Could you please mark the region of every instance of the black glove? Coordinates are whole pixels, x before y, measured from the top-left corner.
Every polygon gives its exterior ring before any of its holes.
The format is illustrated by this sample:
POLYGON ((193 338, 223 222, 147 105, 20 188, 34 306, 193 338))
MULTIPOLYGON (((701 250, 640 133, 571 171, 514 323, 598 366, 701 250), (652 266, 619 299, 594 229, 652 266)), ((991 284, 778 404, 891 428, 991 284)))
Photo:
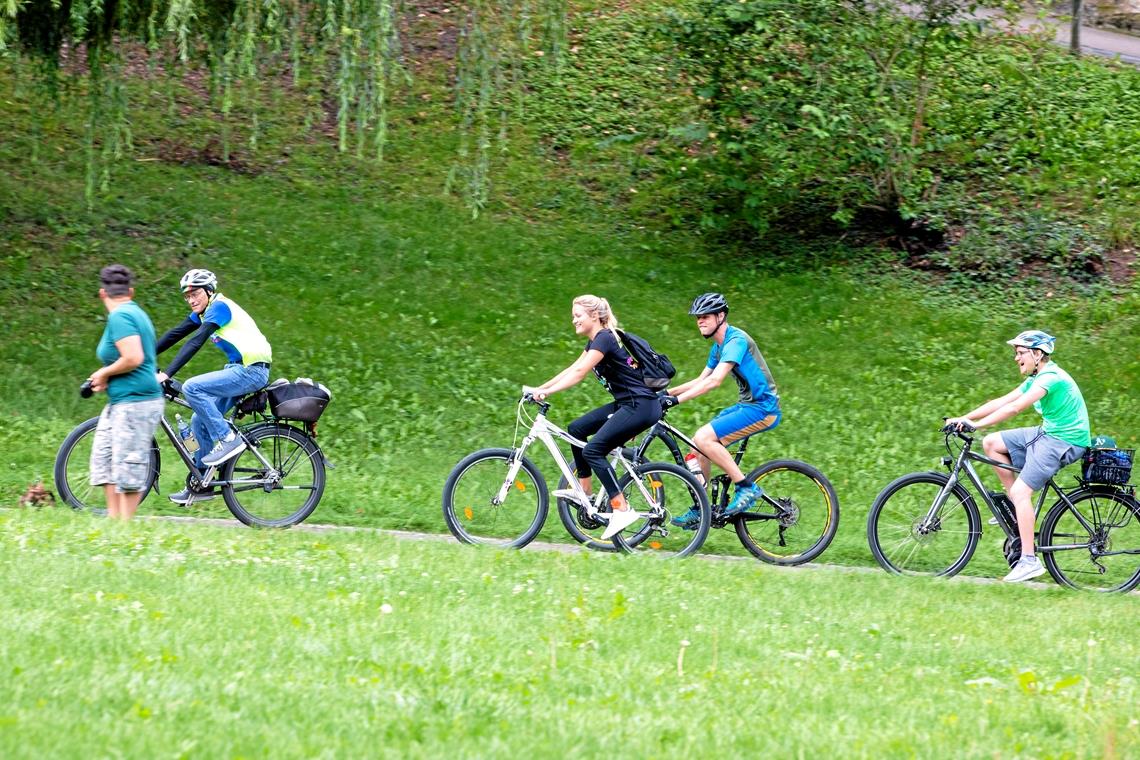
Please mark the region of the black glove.
POLYGON ((675 396, 666 394, 658 397, 659 402, 663 411, 671 408, 679 404, 679 399, 675 396))
POLYGON ((942 432, 959 432, 970 433, 975 432, 976 428, 968 422, 961 422, 959 423, 948 423, 942 428, 942 432))

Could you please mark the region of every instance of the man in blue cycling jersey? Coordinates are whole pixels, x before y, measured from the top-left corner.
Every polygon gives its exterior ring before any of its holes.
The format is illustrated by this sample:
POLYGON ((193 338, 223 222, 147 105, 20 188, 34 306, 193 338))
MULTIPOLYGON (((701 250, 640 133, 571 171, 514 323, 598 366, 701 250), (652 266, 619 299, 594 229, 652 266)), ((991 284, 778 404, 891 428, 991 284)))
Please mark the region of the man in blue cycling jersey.
MULTIPOLYGON (((181 278, 180 289, 191 310, 184 321, 164 334, 157 342, 157 353, 161 353, 192 334, 164 371, 157 374, 161 384, 184 366, 209 339, 226 355, 227 362, 221 370, 192 377, 183 384, 183 396, 194 411, 190 425, 195 436, 202 445, 195 454, 195 463, 200 470, 205 466, 216 466, 243 452, 245 444, 223 416, 240 396, 267 385, 272 357, 270 345, 251 317, 237 304, 217 291, 217 276, 208 269, 192 269, 181 278)), ((193 492, 188 488, 169 497, 171 501, 181 504, 213 498, 213 492, 193 492)))
MULTIPOLYGON (((781 417, 777 388, 765 360, 753 339, 744 331, 727 323, 728 305, 724 295, 717 293, 705 293, 695 298, 689 311, 703 337, 713 341, 705 368, 697 378, 670 389, 660 399, 665 409, 716 389, 730 373, 739 386, 739 402, 725 409, 708 424, 699 429, 693 438, 699 449, 699 461, 707 483, 710 475, 710 462, 722 468, 736 486, 736 490, 724 514, 729 517, 740 514, 752 506, 763 490, 744 476, 726 446, 760 432, 770 430, 779 424, 781 417)), ((674 525, 691 528, 699 522, 699 512, 692 510, 671 520, 674 525)))

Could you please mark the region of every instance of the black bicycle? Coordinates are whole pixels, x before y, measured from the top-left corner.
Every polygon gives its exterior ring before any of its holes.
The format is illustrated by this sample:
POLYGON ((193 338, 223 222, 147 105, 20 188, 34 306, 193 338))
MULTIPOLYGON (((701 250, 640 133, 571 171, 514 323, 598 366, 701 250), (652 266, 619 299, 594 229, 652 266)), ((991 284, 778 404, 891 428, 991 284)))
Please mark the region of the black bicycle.
MULTIPOLYGON (((195 493, 218 489, 229 511, 245 525, 264 527, 288 527, 304 521, 316 508, 323 494, 326 480, 326 459, 316 440, 316 422, 279 417, 266 410, 268 395, 264 388, 238 400, 230 414, 231 423, 249 416, 246 424, 235 424, 235 429, 248 446, 241 454, 215 467, 200 470, 195 466, 193 455, 170 421, 163 417, 159 424, 187 472, 184 485, 195 493)), ((74 509, 104 514, 102 488, 89 485, 91 447, 98 422, 97 416, 82 423, 66 437, 57 454, 54 467, 54 479, 58 495, 74 509)), ((157 492, 162 462, 161 451, 156 440, 152 440, 148 475, 143 500, 152 490, 157 492)), ((181 383, 170 379, 162 388, 168 404, 189 409, 189 405, 181 395, 181 383)))
MULTIPOLYGON (((1004 533, 1003 554, 1011 568, 1021 556, 1021 545, 1014 510, 1003 493, 988 491, 972 464, 977 461, 1015 472, 1019 469, 971 451, 974 438, 963 431, 943 430, 948 455, 941 460, 948 472, 917 472, 900 477, 885 487, 875 500, 868 515, 867 534, 871 551, 880 565, 890 573, 953 576, 965 568, 975 551, 982 532, 981 516, 973 494, 964 487, 962 476, 974 487, 1004 533)), ((1056 497, 1034 536, 1046 569, 1060 586, 1101 591, 1128 591, 1140 583, 1140 507, 1126 472, 1117 483, 1099 483, 1096 476, 1083 471, 1076 486, 1064 491, 1051 478, 1037 496, 1034 513, 1039 515, 1050 493, 1056 497)))
MULTIPOLYGON (((711 510, 711 529, 733 526, 741 543, 752 555, 767 563, 790 566, 807 563, 821 554, 834 538, 839 523, 839 502, 831 483, 818 469, 802 461, 789 459, 767 461, 747 474, 764 492, 750 510, 728 518, 723 514, 731 497, 731 480, 723 473, 712 477, 708 485, 711 510)), ((656 442, 662 443, 678 466, 686 467, 685 451, 700 452, 699 447, 681 431, 667 422, 664 417, 648 430, 634 446, 623 449, 624 455, 633 462, 649 462, 647 451, 656 442)), ((557 503, 559 516, 568 532, 579 542, 598 549, 607 549, 589 533, 597 526, 584 508, 567 499, 559 498, 557 503)), ((745 454, 750 439, 745 438, 734 451, 734 459, 739 466, 745 454)), ((626 541, 636 543, 641 537, 636 534, 624 537, 626 541)), ((564 475, 558 488, 567 486, 564 475)))

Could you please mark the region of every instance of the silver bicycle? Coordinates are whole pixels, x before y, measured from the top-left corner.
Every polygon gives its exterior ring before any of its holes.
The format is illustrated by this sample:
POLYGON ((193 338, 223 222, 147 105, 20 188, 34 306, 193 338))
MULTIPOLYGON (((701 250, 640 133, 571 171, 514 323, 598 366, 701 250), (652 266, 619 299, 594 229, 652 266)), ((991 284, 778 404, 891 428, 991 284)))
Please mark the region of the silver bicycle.
POLYGON ((516 443, 521 426, 528 429, 520 444, 511 448, 485 448, 468 455, 454 467, 444 486, 442 497, 443 514, 449 530, 461 542, 511 548, 523 548, 541 532, 549 510, 550 491, 541 472, 525 454, 534 442, 541 442, 559 469, 566 487, 553 491, 555 498, 573 503, 578 509, 560 511, 564 520, 574 520, 578 530, 586 532, 591 539, 585 543, 592 548, 610 551, 649 551, 679 558, 699 550, 706 538, 713 519, 705 489, 689 471, 673 463, 635 463, 619 447, 609 455, 617 473, 619 486, 639 519, 607 541, 600 539, 612 511, 602 488, 597 495, 586 493, 557 442, 579 447, 586 445, 547 419, 551 403, 536 400, 525 386, 516 410, 516 443), (671 525, 669 519, 695 508, 702 515, 695 529, 681 529, 671 525), (530 407, 537 407, 538 413, 531 418, 530 407))

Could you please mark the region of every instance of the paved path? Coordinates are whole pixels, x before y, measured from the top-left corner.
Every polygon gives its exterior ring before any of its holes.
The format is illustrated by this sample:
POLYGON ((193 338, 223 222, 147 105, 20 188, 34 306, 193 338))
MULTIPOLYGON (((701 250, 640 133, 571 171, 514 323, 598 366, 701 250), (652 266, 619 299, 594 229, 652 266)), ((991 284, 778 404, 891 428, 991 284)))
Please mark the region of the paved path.
MULTIPOLYGON (((455 543, 455 539, 449 534, 425 533, 399 530, 322 524, 302 524, 289 530, 319 533, 324 532, 369 532, 393 537, 401 540, 442 542, 455 543)), ((816 562, 794 567, 766 565, 775 571, 798 572, 838 571, 852 573, 884 573, 879 567, 836 565, 816 562)), ((236 519, 202 518, 187 516, 140 516, 139 519, 240 528, 246 527, 236 519)), ((533 550, 565 553, 574 553, 592 551, 576 544, 534 541, 525 548, 529 551, 533 550)), ((756 563, 760 561, 748 556, 733 556, 709 554, 695 554, 692 558, 706 561, 723 562, 741 562, 756 563)), ((962 575, 943 580, 947 582, 989 584, 1000 583, 999 579, 962 575)), ((1020 585, 1043 589, 1057 587, 1050 579, 1046 582, 1029 581, 1020 585)), ((1132 593, 1140 595, 1140 590, 1132 593)))
MULTIPOLYGON (((1118 57, 1122 61, 1140 67, 1140 37, 1121 32, 1111 31, 1105 28, 1082 25, 1080 32, 1081 48, 1083 52, 1111 58, 1118 57)), ((1055 43, 1066 48, 1070 45, 1070 22, 1061 17, 1050 15, 1044 19, 1044 23, 1055 28, 1055 43)), ((1024 15, 1019 18, 1018 27, 1020 31, 1043 30, 1042 21, 1032 15, 1024 15)), ((996 23, 1002 16, 1000 11, 989 9, 975 12, 973 18, 990 20, 996 23)), ((900 8, 906 13, 916 16, 919 11, 918 7, 907 3, 900 3, 900 8)))

